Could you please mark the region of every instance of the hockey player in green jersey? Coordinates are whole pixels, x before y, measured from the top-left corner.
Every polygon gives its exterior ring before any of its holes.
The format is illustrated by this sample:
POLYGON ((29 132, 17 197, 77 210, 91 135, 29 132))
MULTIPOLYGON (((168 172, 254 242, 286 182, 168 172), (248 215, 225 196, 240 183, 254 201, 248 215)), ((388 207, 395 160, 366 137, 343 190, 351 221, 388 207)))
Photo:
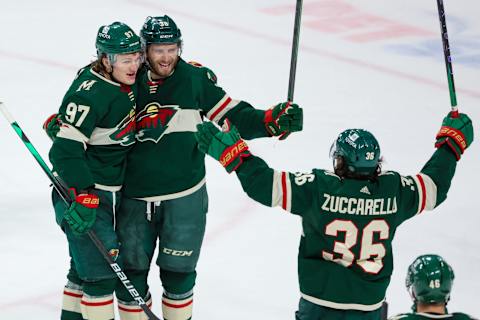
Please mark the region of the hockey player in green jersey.
POLYGON ((431 210, 444 201, 455 171, 457 160, 473 140, 473 128, 468 116, 460 114, 458 118, 446 117, 437 136, 436 151, 418 175, 403 176, 393 171, 381 171, 380 150, 378 142, 370 132, 359 129, 344 130, 332 145, 331 153, 334 163, 334 172, 318 169, 308 173, 292 173, 273 170, 261 159, 252 155, 234 127, 221 132, 211 123, 199 124, 196 136, 200 149, 220 161, 229 172, 235 171, 246 193, 253 199, 267 206, 280 206, 285 210, 301 217, 303 230, 298 255, 298 272, 301 294, 300 304, 295 318, 299 320, 336 319, 380 319, 381 307, 393 268, 392 249, 391 244, 397 227, 406 220, 426 210, 431 210))
POLYGON ((67 236, 71 261, 67 284, 64 289, 61 320, 108 320, 114 318, 113 293, 118 279, 85 232, 92 228, 115 260, 119 247, 114 228, 114 212, 119 209, 120 191, 124 179, 127 153, 135 143, 135 107, 136 89, 134 85, 137 72, 142 62, 142 56, 140 39, 131 28, 120 22, 100 27, 96 39, 98 59, 88 66, 80 70, 64 97, 57 117, 47 120, 44 129, 51 130, 59 129, 49 154, 54 169, 69 189, 73 202, 68 208, 54 191, 53 198, 57 221, 67 236))
POLYGON ((413 313, 406 313, 391 317, 389 320, 425 320, 438 319, 461 320, 475 320, 467 314, 461 313, 448 313, 446 306, 449 301, 454 278, 454 272, 450 265, 441 257, 437 255, 429 254, 417 257, 409 267, 406 279, 406 286, 412 298, 414 304, 412 307, 413 313))
MULTIPOLYGON (((180 57, 182 49, 181 31, 169 16, 147 17, 140 34, 145 49, 147 66, 138 77, 139 93, 137 104, 137 143, 129 154, 126 176, 123 192, 124 196, 117 219, 117 231, 121 244, 121 253, 127 275, 147 301, 150 297, 146 280, 156 243, 159 238, 159 254, 156 262, 160 269, 160 276, 164 290, 162 301, 163 317, 169 320, 186 320, 192 317, 193 292, 196 276, 196 266, 199 256, 205 229, 208 204, 205 176, 204 154, 198 150, 194 134, 197 125, 205 119, 221 124, 227 116, 235 123, 246 139, 275 136, 285 137, 290 133, 302 129, 302 110, 295 104, 288 102, 278 104, 266 111, 256 109, 246 102, 232 99, 223 89, 216 85, 216 76, 207 68, 187 63, 180 57)), ((116 293, 119 304, 119 313, 126 319, 146 319, 124 288, 120 287, 116 293)))

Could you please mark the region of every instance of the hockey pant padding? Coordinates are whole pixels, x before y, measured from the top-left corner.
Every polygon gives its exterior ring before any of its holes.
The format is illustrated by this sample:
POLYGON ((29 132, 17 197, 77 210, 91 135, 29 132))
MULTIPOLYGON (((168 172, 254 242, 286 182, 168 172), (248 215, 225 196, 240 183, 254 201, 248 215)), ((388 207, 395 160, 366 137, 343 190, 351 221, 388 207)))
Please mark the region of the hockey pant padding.
MULTIPOLYGON (((148 317, 142 309, 137 303, 136 301, 130 301, 128 302, 120 300, 117 295, 118 309, 121 320, 148 320, 148 317)), ((142 297, 150 310, 152 306, 152 299, 150 293, 147 293, 147 296, 142 297)))
POLYGON ((195 284, 196 276, 196 271, 183 273, 184 272, 177 272, 161 269, 160 272, 160 276, 163 288, 167 292, 171 295, 183 295, 187 293, 192 291, 195 284))
MULTIPOLYGON (((148 272, 147 270, 142 271, 138 271, 124 270, 125 273, 130 282, 137 291, 140 296, 143 297, 149 296, 148 286, 147 282, 148 272)), ((115 292, 117 299, 122 301, 125 303, 135 302, 131 295, 119 280, 117 283, 115 292)))

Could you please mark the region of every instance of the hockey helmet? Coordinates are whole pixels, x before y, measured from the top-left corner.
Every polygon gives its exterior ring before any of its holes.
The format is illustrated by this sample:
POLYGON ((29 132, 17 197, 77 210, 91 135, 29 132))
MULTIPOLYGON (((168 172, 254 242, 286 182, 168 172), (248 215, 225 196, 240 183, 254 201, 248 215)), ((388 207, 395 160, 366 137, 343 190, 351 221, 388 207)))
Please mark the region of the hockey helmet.
POLYGON ((380 147, 375 137, 368 131, 361 129, 347 129, 339 134, 339 135, 332 145, 330 151, 330 156, 334 162, 334 168, 339 157, 343 159, 344 164, 349 173, 361 176, 369 176, 375 173, 379 167, 380 157, 380 147))
POLYGON ((153 17, 149 16, 144 23, 140 32, 140 36, 143 44, 145 46, 152 44, 171 44, 178 43, 180 47, 182 41, 181 32, 174 21, 169 16, 165 15, 163 16, 153 17))
POLYGON ((139 52, 141 51, 141 45, 139 36, 126 24, 119 22, 113 22, 113 24, 101 26, 98 31, 96 39, 96 44, 97 54, 100 58, 102 54, 106 54, 112 62, 114 61, 113 57, 117 54, 125 54, 139 52))
POLYGON ((426 304, 441 303, 447 303, 450 298, 450 294, 454 278, 454 272, 450 265, 441 257, 437 255, 429 254, 417 257, 413 263, 409 266, 406 279, 406 286, 415 304, 421 302, 426 304))

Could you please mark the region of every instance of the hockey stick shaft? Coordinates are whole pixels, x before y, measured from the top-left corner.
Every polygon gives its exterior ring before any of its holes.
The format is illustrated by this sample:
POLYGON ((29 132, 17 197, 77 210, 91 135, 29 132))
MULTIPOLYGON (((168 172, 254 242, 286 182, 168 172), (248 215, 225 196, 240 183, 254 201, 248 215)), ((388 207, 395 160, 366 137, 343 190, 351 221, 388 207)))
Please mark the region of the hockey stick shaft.
POLYGON ((303 4, 303 0, 296 0, 296 5, 294 27, 292 46, 291 58, 289 79, 288 92, 287 96, 287 100, 291 102, 293 101, 296 72, 297 61, 299 42, 300 30, 302 10, 303 4))
MULTIPOLYGON (((52 183, 55 189, 68 206, 72 200, 71 200, 65 187, 59 182, 43 159, 5 106, 3 102, 0 102, 0 110, 35 159, 52 183)), ((116 275, 133 298, 148 316, 150 320, 160 320, 148 307, 143 299, 131 283, 121 268, 112 258, 94 231, 88 230, 87 234, 116 275)))
POLYGON ((443 0, 437 0, 438 16, 439 16, 440 26, 442 38, 444 58, 445 62, 447 75, 450 98, 451 107, 452 113, 452 117, 458 117, 458 111, 456 95, 453 73, 448 35, 446 21, 446 16, 444 7, 443 0))
MULTIPOLYGON (((290 70, 288 87, 287 100, 289 102, 293 102, 295 82, 297 61, 299 42, 300 30, 302 10, 303 4, 303 0, 297 0, 296 3, 294 27, 291 56, 290 70)), ((283 133, 278 139, 282 140, 286 139, 291 133, 283 133)))

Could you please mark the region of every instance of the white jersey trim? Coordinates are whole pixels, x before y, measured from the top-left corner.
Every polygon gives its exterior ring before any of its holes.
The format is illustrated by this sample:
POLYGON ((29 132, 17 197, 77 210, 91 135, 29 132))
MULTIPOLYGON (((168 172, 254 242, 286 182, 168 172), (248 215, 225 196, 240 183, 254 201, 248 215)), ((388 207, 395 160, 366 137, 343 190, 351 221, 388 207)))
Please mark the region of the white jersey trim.
POLYGON ((451 318, 452 316, 452 314, 446 314, 440 315, 427 313, 419 312, 418 312, 414 314, 416 314, 427 318, 436 319, 442 319, 451 318))
POLYGON ((282 172, 276 171, 274 170, 273 174, 272 195, 272 200, 271 205, 272 207, 281 206, 282 202, 282 193, 281 182, 282 172))
POLYGON ((413 177, 413 178, 417 187, 419 199, 418 204, 417 214, 418 214, 425 210, 431 210, 435 208, 437 200, 437 189, 436 185, 433 181, 427 174, 420 173, 413 177))
POLYGON ((204 177, 198 184, 190 188, 180 192, 165 195, 148 197, 138 198, 134 198, 136 199, 145 201, 150 202, 155 202, 174 199, 183 197, 192 194, 201 188, 206 182, 206 178, 204 177))
POLYGON ((67 123, 63 123, 60 127, 57 137, 58 137, 79 142, 83 144, 85 149, 86 149, 86 144, 89 140, 83 133, 73 126, 67 123))
MULTIPOLYGON (((156 143, 162 139, 166 135, 177 132, 197 132, 196 125, 202 123, 202 119, 199 111, 192 109, 178 109, 178 106, 171 106, 177 109, 177 111, 174 115, 169 121, 165 130, 157 139, 148 138, 144 138, 142 132, 136 133, 136 139, 141 142, 146 141, 151 141, 156 143)), ((167 105, 161 107, 169 107, 167 105)))
POLYGON ((120 83, 115 82, 106 78, 100 74, 96 72, 92 69, 90 69, 90 72, 94 75, 102 80, 115 86, 119 87, 121 86, 120 83))
POLYGON ((123 185, 117 186, 109 186, 98 184, 95 183, 95 188, 101 190, 111 192, 117 192, 121 190, 122 186, 123 185))
POLYGON ((274 171, 273 175, 272 194, 272 200, 271 207, 281 206, 285 211, 291 212, 291 184, 288 172, 284 172, 274 171))
POLYGON ((228 95, 225 95, 207 114, 207 118, 210 120, 218 123, 223 116, 229 111, 239 104, 240 101, 231 99, 228 95))
POLYGON ((349 309, 364 311, 373 311, 379 309, 382 305, 384 299, 383 299, 379 302, 372 305, 368 305, 349 303, 338 303, 320 299, 315 297, 314 297, 301 293, 302 298, 312 303, 323 306, 336 309, 345 310, 351 310, 349 309))

